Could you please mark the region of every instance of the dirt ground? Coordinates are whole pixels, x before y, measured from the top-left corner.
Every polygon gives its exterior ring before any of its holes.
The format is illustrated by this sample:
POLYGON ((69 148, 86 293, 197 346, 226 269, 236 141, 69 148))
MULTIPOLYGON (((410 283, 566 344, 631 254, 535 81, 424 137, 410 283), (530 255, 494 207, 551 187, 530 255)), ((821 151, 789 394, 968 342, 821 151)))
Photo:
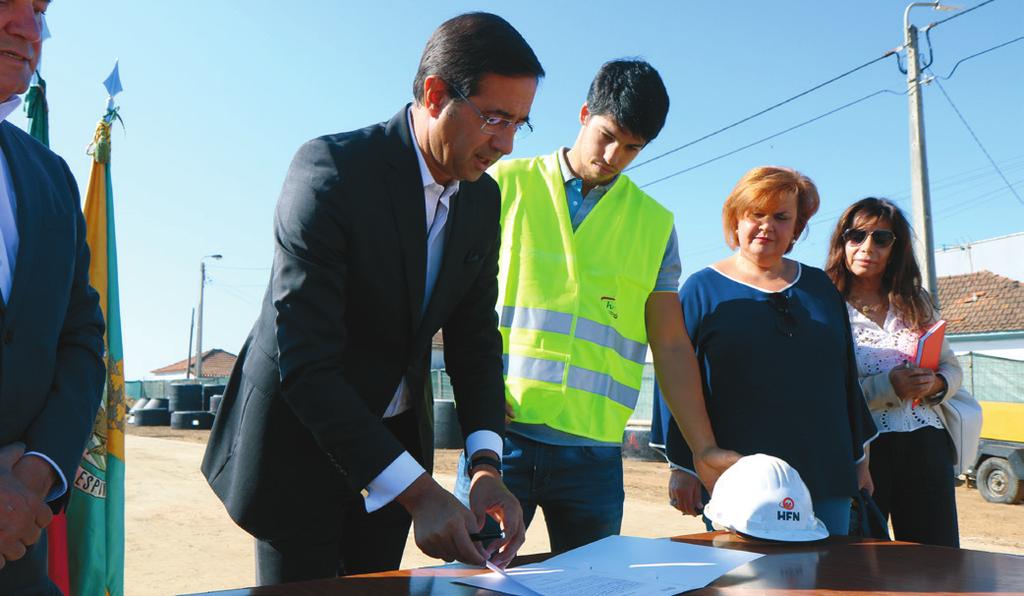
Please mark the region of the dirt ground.
MULTIPOLYGON (((126 562, 125 593, 135 596, 162 596, 242 587, 254 584, 253 540, 233 523, 198 471, 208 432, 131 426, 126 441, 126 562)), ((622 534, 646 537, 677 535, 704 531, 702 522, 680 515, 668 506, 666 493, 667 471, 663 464, 625 460, 626 502, 622 534)), ((956 489, 962 548, 1024 555, 1024 506, 997 505, 985 502, 975 490, 963 487, 956 489)), ((457 451, 444 450, 437 452, 435 478, 450 490, 454 484, 457 451)), ((542 515, 538 512, 520 554, 548 552, 548 542, 542 515)), ((410 539, 402 566, 407 568, 443 563, 420 554, 410 539)))

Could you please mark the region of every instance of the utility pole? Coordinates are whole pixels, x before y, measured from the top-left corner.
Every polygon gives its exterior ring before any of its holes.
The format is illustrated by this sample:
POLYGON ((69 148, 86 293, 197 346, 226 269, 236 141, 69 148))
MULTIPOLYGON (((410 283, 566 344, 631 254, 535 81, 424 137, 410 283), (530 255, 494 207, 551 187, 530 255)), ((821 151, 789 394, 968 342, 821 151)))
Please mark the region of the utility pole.
POLYGON ((198 308, 198 315, 196 329, 196 379, 201 382, 202 376, 202 353, 203 309, 205 283, 206 279, 205 270, 205 259, 214 259, 218 260, 223 257, 219 253, 202 257, 200 264, 200 275, 201 279, 198 308))
POLYGON ((186 362, 186 380, 192 377, 192 369, 193 365, 192 358, 192 354, 193 340, 195 328, 195 308, 193 308, 191 313, 190 328, 190 335, 188 345, 188 354, 186 362))
POLYGON ((937 2, 915 2, 907 6, 904 15, 904 29, 906 54, 909 112, 910 154, 912 202, 912 224, 916 240, 913 244, 915 257, 922 270, 922 281, 935 306, 939 307, 939 301, 934 256, 934 247, 923 116, 923 106, 920 86, 921 72, 918 50, 918 29, 909 22, 909 11, 916 6, 925 6, 939 10, 954 10, 958 8, 943 6, 937 2))

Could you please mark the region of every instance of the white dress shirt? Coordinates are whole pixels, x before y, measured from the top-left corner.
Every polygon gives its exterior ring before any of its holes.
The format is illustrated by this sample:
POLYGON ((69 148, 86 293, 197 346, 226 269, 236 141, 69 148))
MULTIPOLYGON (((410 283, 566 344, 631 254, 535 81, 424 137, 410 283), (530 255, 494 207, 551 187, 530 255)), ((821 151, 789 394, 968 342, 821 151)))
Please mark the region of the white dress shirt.
MULTIPOLYGON (((17 227, 17 204, 11 175, 6 157, 0 148, 0 211, 0 238, 2 238, 2 251, 0 251, 0 293, 5 306, 11 294, 20 239, 17 227)), ((67 483, 63 473, 57 465, 47 455, 33 451, 24 454, 40 457, 49 463, 54 469, 60 482, 47 497, 47 501, 52 501, 62 496, 67 491, 67 483)), ((15 95, 0 103, 0 121, 5 120, 21 103, 21 98, 15 95)))
MULTIPOLYGON (((0 254, 0 292, 5 305, 9 299, 13 282, 14 271, 19 245, 19 237, 16 218, 17 206, 11 178, 6 158, 0 161, 0 177, 3 181, 0 185, 0 237, 2 237, 3 250, 0 254)), ((13 96, 0 104, 0 121, 4 120, 20 105, 21 101, 19 96, 13 96)))
MULTIPOLYGON (((427 248, 427 263, 423 302, 421 306, 421 313, 425 312, 436 282, 443 256, 445 239, 444 230, 448 216, 451 198, 459 190, 459 181, 455 180, 446 186, 436 183, 415 140, 411 109, 406 111, 410 134, 417 149, 416 153, 423 185, 426 212, 427 248)), ((364 497, 367 512, 375 511, 390 502, 426 471, 408 452, 404 452, 366 486, 364 497)), ((481 429, 470 434, 466 441, 466 450, 470 457, 479 450, 491 450, 500 456, 502 452, 502 440, 496 432, 481 429)), ((403 375, 383 418, 393 417, 412 408, 411 395, 403 375)))

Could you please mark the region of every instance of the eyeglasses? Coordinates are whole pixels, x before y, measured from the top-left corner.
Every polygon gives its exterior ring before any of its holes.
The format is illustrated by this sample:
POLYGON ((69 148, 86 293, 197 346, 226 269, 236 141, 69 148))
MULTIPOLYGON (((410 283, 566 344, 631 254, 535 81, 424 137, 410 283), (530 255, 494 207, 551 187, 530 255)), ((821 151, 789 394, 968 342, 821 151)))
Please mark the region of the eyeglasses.
POLYGON ((779 332, 788 337, 793 337, 798 325, 796 317, 792 314, 789 304, 789 295, 780 292, 768 294, 768 302, 780 316, 776 326, 779 332))
POLYGON ((481 132, 488 135, 496 135, 510 128, 514 129, 516 139, 522 139, 529 135, 533 130, 532 126, 528 121, 515 122, 499 117, 486 115, 456 87, 446 82, 449 88, 464 101, 472 107, 482 121, 481 132))
POLYGON ((842 237, 844 241, 853 245, 858 246, 862 244, 867 238, 870 235, 874 244, 882 248, 888 247, 892 245, 896 238, 895 234, 889 230, 874 230, 869 234, 866 230, 853 228, 844 230, 842 237))

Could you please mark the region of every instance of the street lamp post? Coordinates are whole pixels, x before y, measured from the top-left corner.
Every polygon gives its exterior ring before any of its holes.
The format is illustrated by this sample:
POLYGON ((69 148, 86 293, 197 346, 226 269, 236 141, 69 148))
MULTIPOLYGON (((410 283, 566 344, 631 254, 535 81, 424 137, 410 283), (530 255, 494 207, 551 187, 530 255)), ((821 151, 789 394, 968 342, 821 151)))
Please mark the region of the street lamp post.
POLYGON ((922 269, 923 284, 929 293, 934 304, 938 306, 937 280, 934 259, 934 247, 924 131, 923 108, 920 85, 921 81, 920 64, 918 54, 918 28, 910 24, 909 17, 910 10, 915 7, 924 6, 939 10, 957 10, 959 7, 943 6, 937 1, 932 2, 916 2, 908 5, 904 13, 904 32, 907 63, 907 72, 909 111, 910 152, 912 203, 912 218, 914 233, 918 241, 913 243, 915 258, 922 269))
POLYGON ((202 257, 200 263, 200 274, 201 280, 198 307, 198 313, 196 329, 196 379, 201 383, 202 373, 202 334, 204 293, 206 277, 205 270, 205 261, 208 259, 220 260, 223 256, 219 254, 213 254, 202 257))

